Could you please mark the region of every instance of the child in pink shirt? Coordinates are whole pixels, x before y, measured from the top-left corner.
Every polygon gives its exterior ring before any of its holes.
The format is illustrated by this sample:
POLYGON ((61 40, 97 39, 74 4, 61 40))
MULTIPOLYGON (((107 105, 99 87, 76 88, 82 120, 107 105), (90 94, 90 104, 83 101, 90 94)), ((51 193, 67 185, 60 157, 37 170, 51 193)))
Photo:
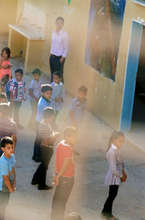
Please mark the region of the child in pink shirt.
POLYGON ((5 86, 7 82, 11 79, 11 67, 10 60, 9 60, 11 52, 9 48, 7 47, 6 47, 2 49, 0 61, 0 81, 3 87, 5 86))

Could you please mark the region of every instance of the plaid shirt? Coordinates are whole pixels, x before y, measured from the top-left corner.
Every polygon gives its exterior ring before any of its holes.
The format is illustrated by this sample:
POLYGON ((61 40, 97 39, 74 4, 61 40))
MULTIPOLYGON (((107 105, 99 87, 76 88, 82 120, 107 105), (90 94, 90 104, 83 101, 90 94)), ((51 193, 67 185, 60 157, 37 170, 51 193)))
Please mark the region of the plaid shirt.
POLYGON ((12 96, 13 101, 22 102, 24 99, 25 101, 25 97, 26 91, 25 82, 23 80, 20 82, 19 83, 16 79, 12 79, 10 82, 10 92, 12 96))

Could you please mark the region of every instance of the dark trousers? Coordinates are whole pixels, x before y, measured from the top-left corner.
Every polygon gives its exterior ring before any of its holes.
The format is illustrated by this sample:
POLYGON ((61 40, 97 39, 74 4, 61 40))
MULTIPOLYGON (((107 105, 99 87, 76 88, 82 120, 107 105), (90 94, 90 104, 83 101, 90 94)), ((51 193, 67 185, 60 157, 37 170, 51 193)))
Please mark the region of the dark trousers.
POLYGON ((107 199, 104 205, 104 207, 102 211, 102 214, 108 217, 112 217, 112 212, 113 202, 115 199, 118 193, 119 187, 118 185, 110 185, 109 188, 109 194, 107 199))
POLYGON ((40 123, 36 122, 36 135, 34 143, 34 149, 32 159, 36 162, 41 162, 41 160, 40 155, 41 157, 40 152, 40 148, 41 140, 39 136, 39 130, 38 132, 39 124, 40 123))
POLYGON ((40 149, 41 158, 41 162, 33 176, 32 181, 38 184, 39 187, 44 187, 46 184, 46 178, 48 166, 53 154, 53 149, 48 147, 41 146, 40 149))
POLYGON ((19 126, 19 114, 20 108, 22 104, 22 102, 14 102, 13 105, 13 114, 14 120, 19 126))
POLYGON ((5 212, 6 207, 7 207, 9 201, 10 193, 8 192, 0 192, 0 220, 4 220, 5 212))
POLYGON ((67 202, 72 191, 72 190, 74 183, 74 178, 69 178, 61 177, 59 181, 58 187, 57 185, 56 188, 52 203, 51 220, 64 220, 64 215, 67 202))
POLYGON ((51 77, 51 83, 53 80, 53 73, 57 71, 59 71, 61 75, 62 82, 64 82, 63 73, 63 71, 65 59, 64 60, 61 64, 60 62, 61 56, 50 55, 49 61, 50 63, 51 77))

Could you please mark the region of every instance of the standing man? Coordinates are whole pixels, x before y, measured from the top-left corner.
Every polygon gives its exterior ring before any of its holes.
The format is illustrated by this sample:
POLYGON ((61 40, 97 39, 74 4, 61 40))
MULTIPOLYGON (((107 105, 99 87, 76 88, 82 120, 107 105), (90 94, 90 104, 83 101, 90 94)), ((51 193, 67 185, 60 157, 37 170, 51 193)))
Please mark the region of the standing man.
POLYGON ((50 54, 50 60, 49 58, 50 63, 51 77, 51 83, 53 80, 53 73, 57 71, 59 71, 61 74, 61 79, 64 83, 63 74, 63 69, 65 60, 68 53, 68 35, 63 29, 64 23, 64 19, 62 17, 58 17, 56 20, 56 29, 52 34, 52 38, 50 54))

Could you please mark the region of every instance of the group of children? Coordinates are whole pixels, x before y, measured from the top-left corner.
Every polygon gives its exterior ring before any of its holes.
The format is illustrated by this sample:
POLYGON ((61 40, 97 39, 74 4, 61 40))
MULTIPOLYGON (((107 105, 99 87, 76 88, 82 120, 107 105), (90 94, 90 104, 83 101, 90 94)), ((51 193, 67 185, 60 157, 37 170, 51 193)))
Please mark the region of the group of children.
MULTIPOLYGON (((68 119, 69 117, 69 126, 65 128, 62 138, 62 132, 56 132, 55 120, 62 108, 65 99, 64 92, 64 86, 61 80, 61 76, 60 72, 53 72, 53 82, 50 84, 43 84, 40 78, 41 72, 39 69, 35 69, 32 73, 33 75, 33 79, 30 84, 29 89, 30 102, 32 107, 32 116, 30 121, 30 125, 36 128, 36 137, 34 147, 33 160, 39 163, 38 167, 33 175, 31 185, 38 185, 38 190, 49 190, 56 186, 56 187, 52 203, 51 220, 63 220, 65 211, 66 204, 72 191, 75 179, 75 162, 74 158, 75 150, 75 146, 77 141, 77 137, 86 107, 87 99, 87 89, 85 86, 81 86, 78 90, 78 94, 72 101, 69 110, 68 119), (46 183, 46 178, 48 166, 52 157, 56 143, 57 143, 56 152, 56 167, 53 184, 49 186, 46 183)), ((0 219, 4 219, 4 211, 9 198, 9 194, 15 190, 16 182, 15 163, 15 158, 14 154, 17 140, 16 133, 17 128, 22 129, 19 118, 19 111, 23 101, 26 99, 26 84, 23 78, 23 70, 18 68, 15 72, 15 76, 13 79, 10 70, 11 66, 9 62, 10 52, 9 48, 4 48, 1 55, 2 59, 0 62, 0 73, 2 88, 5 93, 0 93, 0 131, 1 145, 0 170, 0 219), (4 79, 7 74, 8 76, 7 80, 4 79)), ((104 219, 109 219, 113 220, 118 219, 113 216, 112 211, 113 201, 117 195, 120 183, 126 181, 127 177, 124 168, 123 162, 120 158, 119 149, 124 143, 124 135, 120 132, 115 132, 111 137, 107 151, 107 159, 109 163, 109 170, 106 177, 105 182, 109 187, 109 195, 105 203, 101 216, 104 219)), ((81 220, 81 216, 74 214, 70 214, 65 220, 81 220)))

